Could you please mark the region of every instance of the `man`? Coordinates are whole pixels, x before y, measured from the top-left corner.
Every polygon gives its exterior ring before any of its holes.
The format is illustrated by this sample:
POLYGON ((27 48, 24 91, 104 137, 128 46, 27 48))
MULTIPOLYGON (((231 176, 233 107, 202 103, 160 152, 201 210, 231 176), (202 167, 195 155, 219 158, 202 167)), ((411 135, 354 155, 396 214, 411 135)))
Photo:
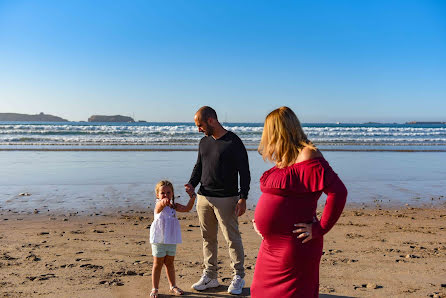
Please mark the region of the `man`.
POLYGON ((200 140, 198 158, 189 181, 185 186, 187 193, 192 194, 196 186, 201 183, 198 193, 197 209, 203 241, 203 249, 205 269, 200 280, 191 287, 199 291, 219 286, 217 268, 217 252, 218 248, 217 235, 219 224, 229 248, 229 253, 231 260, 231 266, 234 272, 233 279, 227 291, 232 294, 241 294, 245 284, 244 277, 244 252, 240 233, 238 227, 238 217, 245 213, 250 181, 250 176, 247 152, 242 142, 238 136, 224 128, 219 122, 215 110, 205 105, 196 112, 194 119, 199 131, 206 135, 200 140), (240 174, 240 193, 238 187, 238 180, 240 174))

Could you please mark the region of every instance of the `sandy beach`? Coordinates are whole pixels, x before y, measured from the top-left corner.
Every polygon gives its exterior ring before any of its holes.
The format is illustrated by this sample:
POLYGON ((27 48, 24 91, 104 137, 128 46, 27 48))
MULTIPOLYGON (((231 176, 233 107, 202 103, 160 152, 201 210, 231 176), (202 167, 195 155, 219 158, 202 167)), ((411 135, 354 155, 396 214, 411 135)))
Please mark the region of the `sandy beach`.
MULTIPOLYGON (((93 213, 87 215, 69 214, 21 214, 4 210, 0 211, 0 295, 4 297, 28 297, 32 296, 63 297, 148 297, 151 287, 151 272, 152 258, 148 235, 153 216, 151 210, 139 210, 93 213)), ((446 293, 446 210, 444 206, 433 209, 405 207, 401 209, 346 209, 336 226, 325 238, 321 267, 320 290, 321 297, 428 297, 445 297, 446 293)), ((179 214, 183 237, 183 244, 179 245, 176 260, 177 284, 186 291, 187 297, 231 297, 226 291, 231 279, 231 273, 226 243, 220 233, 219 238, 220 287, 206 292, 192 291, 189 286, 200 277, 202 270, 201 240, 196 213, 179 214)), ((250 296, 249 287, 252 281, 256 258, 261 239, 254 232, 250 221, 253 217, 253 211, 249 210, 239 221, 245 248, 246 286, 241 296, 250 296)), ((160 293, 168 295, 167 277, 163 271, 161 280, 160 293)))
MULTIPOLYGON (((257 257, 263 238, 254 231, 252 221, 257 210, 276 211, 269 221, 275 232, 283 219, 311 220, 303 208, 316 208, 320 220, 327 199, 342 202, 347 189, 346 207, 334 228, 324 237, 319 276, 319 298, 350 297, 446 297, 446 1, 55 1, 0 1, 0 297, 84 298, 151 297, 153 258, 149 235, 159 194, 182 205, 188 205, 193 184, 195 193, 218 197, 238 195, 246 200, 246 212, 238 218, 244 251, 245 284, 240 297, 287 298, 287 277, 280 276, 277 288, 273 272, 289 270, 273 258, 257 257), (171 183, 163 195, 157 184, 165 179, 171 183), (262 279, 253 280, 255 270, 264 274, 262 279), (257 295, 256 284, 263 282, 265 286, 257 295)), ((220 230, 218 234, 218 287, 200 292, 190 288, 203 276, 203 245, 196 202, 189 213, 177 212, 183 237, 175 258, 176 286, 185 291, 185 297, 235 297, 227 292, 233 277, 228 246, 220 230)), ((321 237, 316 248, 289 246, 281 258, 306 276, 302 288, 316 285, 309 251, 320 254, 321 237)), ((158 297, 171 297, 167 273, 162 271, 158 297)), ((221 220, 231 229, 224 210, 219 210, 221 220)), ((325 211, 340 214, 337 203, 325 211)), ((284 226, 291 232, 296 229, 291 221, 284 226)), ((177 221, 171 231, 178 237, 177 221)), ((161 233, 166 241, 169 227, 161 233)), ((281 240, 274 237, 276 248, 281 240)))

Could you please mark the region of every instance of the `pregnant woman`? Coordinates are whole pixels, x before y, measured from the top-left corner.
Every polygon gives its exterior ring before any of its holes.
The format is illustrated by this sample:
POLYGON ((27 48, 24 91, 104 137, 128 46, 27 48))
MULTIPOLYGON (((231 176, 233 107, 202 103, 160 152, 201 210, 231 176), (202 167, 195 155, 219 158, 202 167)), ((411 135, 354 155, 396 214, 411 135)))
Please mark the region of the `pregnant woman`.
POLYGON ((292 110, 286 107, 282 107, 271 112, 266 118, 259 150, 264 159, 272 162, 276 165, 264 173, 260 180, 260 185, 262 193, 255 211, 254 227, 263 238, 258 255, 251 290, 252 297, 318 297, 319 285, 319 268, 323 245, 323 235, 329 231, 340 217, 346 201, 347 193, 345 186, 316 147, 307 139, 298 119, 292 110), (323 192, 328 196, 320 221, 316 217, 317 201, 323 192))

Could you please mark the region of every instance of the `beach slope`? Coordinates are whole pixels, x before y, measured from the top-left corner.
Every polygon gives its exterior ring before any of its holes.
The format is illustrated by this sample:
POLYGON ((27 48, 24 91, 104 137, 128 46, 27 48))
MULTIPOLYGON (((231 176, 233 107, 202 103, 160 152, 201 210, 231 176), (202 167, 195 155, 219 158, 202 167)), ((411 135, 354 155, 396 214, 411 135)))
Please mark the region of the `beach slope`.
MULTIPOLYGON (((86 215, 70 214, 21 214, 1 210, 0 217, 0 296, 7 297, 43 296, 48 297, 148 297, 151 287, 151 271, 152 259, 149 240, 149 229, 153 216, 151 211, 137 211, 102 213, 94 213, 86 215)), ((375 210, 347 209, 331 232, 326 236, 321 264, 320 292, 322 297, 365 297, 369 296, 394 297, 424 297, 429 296, 446 297, 446 229, 446 208, 426 209, 409 207, 402 209, 375 210)), ((233 297, 226 292, 231 279, 231 273, 226 243, 220 233, 219 240, 220 287, 206 292, 197 292, 190 289, 190 285, 198 280, 202 271, 202 252, 201 239, 196 212, 180 216, 184 243, 178 246, 176 262, 177 284, 186 291, 187 297, 233 297)), ((253 217, 253 211, 249 211, 239 219, 245 248, 246 286, 242 296, 248 296, 258 250, 261 240, 253 230, 250 221, 253 217)), ((161 279, 160 294, 167 294, 169 288, 164 270, 161 279)))

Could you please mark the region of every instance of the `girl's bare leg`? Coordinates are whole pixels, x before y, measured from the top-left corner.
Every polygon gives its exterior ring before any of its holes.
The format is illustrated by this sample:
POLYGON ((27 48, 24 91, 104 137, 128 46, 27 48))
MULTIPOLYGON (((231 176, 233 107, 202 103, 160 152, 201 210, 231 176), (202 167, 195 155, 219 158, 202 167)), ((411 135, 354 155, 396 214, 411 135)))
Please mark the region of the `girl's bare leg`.
POLYGON ((164 259, 164 264, 166 267, 166 271, 167 275, 170 285, 170 287, 175 286, 176 286, 175 273, 174 260, 175 256, 172 256, 166 255, 164 259))
POLYGON ((166 257, 161 257, 162 258, 154 257, 153 258, 152 278, 152 288, 158 289, 159 287, 160 276, 161 274, 162 268, 164 264, 165 260, 166 257))

